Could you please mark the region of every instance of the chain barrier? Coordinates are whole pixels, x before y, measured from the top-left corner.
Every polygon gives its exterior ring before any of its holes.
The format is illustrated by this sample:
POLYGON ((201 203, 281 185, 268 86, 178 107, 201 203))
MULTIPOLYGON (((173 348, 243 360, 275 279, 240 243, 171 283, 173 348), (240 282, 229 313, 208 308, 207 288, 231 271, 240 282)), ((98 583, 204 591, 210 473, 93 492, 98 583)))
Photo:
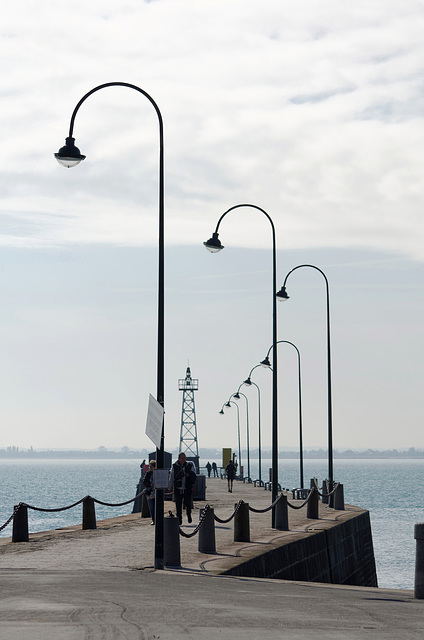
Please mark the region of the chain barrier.
MULTIPOLYGON (((318 492, 320 491, 320 487, 318 485, 317 479, 315 478, 313 478, 313 483, 315 487, 318 491, 318 492)), ((321 489, 322 491, 322 486, 321 489)))
POLYGON ((143 491, 133 498, 127 501, 120 503, 108 503, 101 501, 97 499, 93 499, 95 503, 105 506, 112 507, 117 507, 124 506, 133 502, 143 495, 143 491))
MULTIPOLYGON (((15 506, 14 512, 12 514, 4 524, 0 528, 0 532, 6 528, 11 522, 14 518, 20 507, 24 506, 34 511, 49 513, 62 512, 73 508, 77 506, 83 502, 86 498, 90 498, 92 496, 85 496, 85 497, 70 505, 64 507, 56 508, 42 508, 27 504, 22 502, 15 506)), ((97 499, 93 499, 95 503, 105 506, 112 507, 119 507, 124 506, 133 502, 141 497, 142 493, 140 493, 130 500, 120 503, 108 503, 101 501, 97 499)))
POLYGON ((333 488, 331 492, 327 493, 320 492, 317 486, 316 486, 318 493, 319 496, 323 498, 323 497, 328 498, 332 496, 335 492, 337 488, 340 483, 335 483, 333 488))
POLYGON ((196 528, 189 534, 187 534, 180 526, 179 528, 179 532, 183 537, 188 538, 194 537, 197 534, 201 527, 203 523, 206 516, 207 511, 211 508, 209 504, 206 504, 203 510, 203 513, 196 528))
POLYGON ((264 513, 272 509, 279 501, 282 498, 283 494, 279 495, 274 502, 266 508, 264 509, 256 509, 254 508, 249 505, 249 510, 256 513, 264 513))
MULTIPOLYGON (((50 513, 68 510, 82 503, 86 499, 92 496, 85 496, 85 497, 68 506, 57 508, 40 508, 20 502, 15 508, 13 513, 4 524, 0 527, 0 531, 6 528, 14 518, 20 506, 25 506, 29 509, 40 512, 46 512, 50 513)), ((202 516, 193 532, 189 534, 185 533, 180 526, 179 531, 182 536, 186 538, 194 537, 200 529, 206 516, 207 510, 211 508, 209 504, 206 503, 202 516)), ((109 503, 93 498, 93 501, 98 504, 109 507, 119 507, 127 505, 135 501, 142 496, 143 491, 131 499, 127 501, 119 503, 109 503)), ((232 514, 226 519, 221 519, 214 513, 214 520, 222 524, 227 524, 234 518, 244 501, 240 499, 232 514)), ((249 505, 249 510, 256 513, 265 513, 275 507, 279 500, 283 497, 283 493, 270 505, 264 509, 255 509, 249 505)), ((339 483, 335 483, 333 490, 327 494, 320 492, 316 482, 314 480, 314 484, 319 496, 324 497, 329 497, 333 495, 339 483)), ((312 488, 303 504, 297 506, 287 502, 288 506, 293 509, 302 509, 308 502, 312 494, 312 488)))
POLYGON ((309 492, 307 497, 301 505, 294 505, 290 503, 287 500, 287 505, 291 508, 295 510, 298 510, 304 507, 309 501, 312 495, 313 491, 312 488, 309 492))
POLYGON ((236 506, 234 511, 231 516, 227 519, 220 519, 218 516, 214 515, 214 519, 218 522, 222 524, 224 524, 228 523, 233 519, 240 508, 241 504, 245 501, 241 500, 240 499, 236 506))
POLYGON ((1 531, 7 527, 13 519, 18 511, 20 507, 23 503, 18 503, 20 504, 16 505, 14 511, 7 521, 0 527, 0 531, 1 531))
MULTIPOLYGON (((87 496, 68 506, 57 508, 41 508, 26 504, 27 503, 19 503, 32 510, 42 512, 49 512, 49 513, 65 511, 70 509, 80 504, 86 499, 92 497, 88 495, 87 496)), ((140 493, 133 498, 127 501, 120 503, 107 503, 94 498, 93 499, 94 502, 101 505, 111 507, 117 507, 124 506, 133 502, 141 497, 142 493, 140 493)), ((11 517, 12 519, 16 513, 16 509, 15 512, 11 517)))
MULTIPOLYGON (((41 508, 26 504, 27 503, 20 503, 25 506, 29 509, 40 512, 59 512, 63 511, 68 510, 82 503, 85 498, 83 498, 78 501, 68 506, 59 508, 41 508)), ((90 496, 85 496, 88 497, 90 496)))

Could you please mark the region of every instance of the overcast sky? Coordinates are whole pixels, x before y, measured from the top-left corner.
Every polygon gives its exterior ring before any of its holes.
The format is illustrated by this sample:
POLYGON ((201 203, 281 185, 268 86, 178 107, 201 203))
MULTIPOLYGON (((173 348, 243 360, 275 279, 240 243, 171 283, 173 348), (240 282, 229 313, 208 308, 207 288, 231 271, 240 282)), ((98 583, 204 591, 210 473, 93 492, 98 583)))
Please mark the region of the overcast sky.
MULTIPOLYGON (((324 270, 330 282, 332 335, 334 442, 335 448, 385 448, 424 447, 423 410, 424 231, 423 218, 424 9, 419 0, 344 1, 158 0, 75 0, 71 3, 19 0, 3 10, 1 25, 0 287, 2 306, 0 318, 1 447, 152 447, 144 433, 148 396, 156 390, 156 336, 158 180, 158 121, 152 105, 139 93, 123 87, 106 88, 87 99, 78 114, 73 135, 86 160, 73 170, 60 167, 53 157, 68 134, 70 115, 81 97, 97 85, 114 80, 138 85, 152 96, 162 112, 165 127, 166 197, 166 448, 178 447, 182 396, 177 384, 189 364, 200 385, 196 397, 199 446, 236 446, 236 409, 217 414, 254 365, 264 358, 272 340, 271 233, 266 217, 251 209, 240 209, 226 216, 219 233, 226 250, 213 256, 202 248, 224 210, 243 201, 263 207, 273 218, 277 233, 279 285, 292 267, 309 262, 324 270)), ((325 296, 324 279, 311 269, 300 269, 289 278, 289 301, 279 306, 279 339, 296 343, 302 359, 305 448, 327 447, 325 296)), ((280 445, 294 448, 298 446, 297 367, 294 349, 279 345, 280 445)), ((252 376, 261 389, 263 445, 270 445, 271 372, 257 368, 252 376)), ((257 391, 242 387, 249 399, 251 447, 257 447, 257 391)), ((244 399, 239 414, 245 420, 244 399)))

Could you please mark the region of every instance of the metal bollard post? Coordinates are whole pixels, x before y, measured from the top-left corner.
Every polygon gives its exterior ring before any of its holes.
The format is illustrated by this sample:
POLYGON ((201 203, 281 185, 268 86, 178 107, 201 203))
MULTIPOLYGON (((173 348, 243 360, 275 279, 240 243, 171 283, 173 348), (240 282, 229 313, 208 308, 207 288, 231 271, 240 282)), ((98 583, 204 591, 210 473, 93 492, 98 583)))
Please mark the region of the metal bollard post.
POLYGON ((96 523, 95 506, 94 499, 90 496, 86 496, 83 500, 82 526, 82 529, 85 530, 96 529, 96 523))
POLYGON ((237 511, 234 518, 234 542, 250 542, 250 533, 249 510, 249 503, 241 502, 237 511))
POLYGON ((285 494, 281 494, 279 499, 275 506, 275 528, 278 530, 289 530, 288 516, 288 512, 287 497, 285 494))
POLYGON ((27 505, 23 504, 18 504, 20 505, 15 505, 14 509, 16 510, 13 520, 12 533, 12 542, 29 542, 28 523, 28 512, 27 505))
POLYGON ((142 496, 141 513, 141 517, 144 518, 149 518, 151 517, 146 495, 144 493, 142 496))
POLYGON ((329 502, 329 498, 327 494, 328 494, 329 490, 329 484, 327 480, 325 478, 322 483, 322 503, 324 504, 328 504, 329 502))
POLYGON ((317 487, 318 487, 318 479, 315 477, 310 479, 310 488, 317 487))
POLYGON ((335 488, 334 497, 334 509, 337 510, 344 510, 344 488, 343 484, 339 483, 337 483, 335 488))
POLYGON ((315 486, 311 488, 312 493, 310 495, 307 505, 307 519, 318 519, 319 517, 318 513, 319 505, 319 496, 318 491, 315 486))
POLYGON ((199 530, 198 549, 200 553, 216 553, 215 529, 214 510, 213 508, 208 508, 205 512, 204 508, 200 510, 200 518, 204 517, 202 524, 199 530))
POLYGON ((164 518, 164 565, 168 567, 181 567, 180 546, 179 522, 178 518, 169 516, 164 518))
POLYGON ((138 495, 142 492, 143 488, 142 481, 140 480, 136 487, 136 496, 139 496, 134 502, 133 505, 132 513, 137 513, 141 512, 141 510, 142 496, 138 495))
POLYGON ((328 503, 330 508, 334 508, 334 489, 336 484, 333 480, 333 482, 328 481, 327 485, 328 487, 328 491, 330 494, 328 503))
POLYGON ((415 572, 414 595, 415 599, 424 599, 424 523, 420 523, 414 525, 414 537, 416 541, 416 549, 415 572))

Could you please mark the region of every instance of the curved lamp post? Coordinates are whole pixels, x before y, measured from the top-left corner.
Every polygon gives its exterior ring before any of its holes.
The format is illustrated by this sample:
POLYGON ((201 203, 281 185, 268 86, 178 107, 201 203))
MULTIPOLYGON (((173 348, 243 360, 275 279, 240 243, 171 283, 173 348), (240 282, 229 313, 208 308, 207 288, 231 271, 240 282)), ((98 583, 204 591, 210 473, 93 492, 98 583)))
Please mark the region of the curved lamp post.
MULTIPOLYGON (((302 395, 301 372, 301 367, 300 352, 296 345, 289 341, 285 340, 279 340, 276 344, 286 343, 292 346, 297 351, 298 365, 298 391, 299 413, 299 447, 300 469, 300 488, 304 489, 304 472, 303 449, 303 437, 302 414, 302 395)), ((265 359, 259 364, 270 369, 271 365, 269 358, 269 355, 273 347, 271 346, 269 349, 265 359)))
POLYGON ((334 482, 333 471, 333 448, 332 425, 332 407, 331 362, 330 339, 330 310, 329 287, 328 279, 323 271, 319 268, 313 265, 307 264, 297 266, 288 272, 284 280, 282 288, 277 292, 276 296, 281 302, 289 299, 286 289, 286 282, 291 273, 300 268, 306 267, 314 269, 322 275, 325 281, 326 289, 326 305, 327 327, 327 382, 328 426, 328 477, 330 484, 330 491, 332 490, 334 482))
MULTIPOLYGON (((251 380, 251 373, 255 367, 254 367, 249 374, 248 378, 243 382, 244 385, 249 386, 255 386, 257 390, 258 396, 258 451, 259 461, 258 459, 259 465, 259 478, 260 484, 262 487, 261 466, 261 458, 262 454, 261 449, 261 395, 259 386, 251 380)), ((256 365, 257 366, 261 365, 256 365)))
POLYGON ((238 390, 232 397, 239 400, 242 395, 245 399, 246 403, 246 427, 247 449, 247 462, 248 470, 247 468, 248 476, 249 483, 251 479, 250 472, 250 444, 249 421, 249 412, 248 399, 246 395, 240 391, 240 386, 238 390))
MULTIPOLYGON (((273 258, 272 281, 273 310, 272 325, 272 344, 275 346, 277 342, 277 309, 275 291, 276 293, 276 237, 274 224, 268 213, 263 209, 258 206, 250 204, 239 204, 230 208, 222 214, 217 223, 215 231, 210 239, 204 242, 204 246, 213 253, 220 251, 224 248, 219 239, 218 234, 219 227, 224 217, 233 210, 244 207, 248 207, 256 209, 265 215, 270 223, 272 232, 272 242, 273 258)), ((274 358, 272 396, 272 504, 278 496, 278 403, 277 364, 277 351, 275 348, 274 353, 274 358)), ((272 510, 272 526, 275 527, 275 507, 272 510)))
POLYGON ((239 407, 237 403, 230 400, 223 404, 221 409, 219 413, 223 415, 224 415, 224 406, 228 408, 231 408, 232 403, 236 406, 237 410, 237 429, 238 441, 239 463, 239 473, 240 475, 241 463, 241 447, 240 428, 239 407))
MULTIPOLYGON (((154 108, 158 118, 159 130, 159 249, 158 284, 157 349, 157 389, 156 398, 160 405, 164 406, 164 135, 162 115, 157 104, 147 92, 135 85, 122 82, 111 82, 97 86, 83 96, 76 106, 71 117, 68 138, 67 136, 65 145, 54 155, 60 164, 69 168, 75 166, 86 158, 74 144, 73 132, 75 119, 79 109, 86 99, 94 93, 106 87, 117 86, 125 87, 135 90, 147 98, 154 108)), ((163 537, 164 499, 164 490, 156 490, 155 545, 155 569, 163 569, 164 563, 163 537)), ((164 428, 162 423, 161 446, 157 448, 156 455, 158 468, 164 468, 164 428)))

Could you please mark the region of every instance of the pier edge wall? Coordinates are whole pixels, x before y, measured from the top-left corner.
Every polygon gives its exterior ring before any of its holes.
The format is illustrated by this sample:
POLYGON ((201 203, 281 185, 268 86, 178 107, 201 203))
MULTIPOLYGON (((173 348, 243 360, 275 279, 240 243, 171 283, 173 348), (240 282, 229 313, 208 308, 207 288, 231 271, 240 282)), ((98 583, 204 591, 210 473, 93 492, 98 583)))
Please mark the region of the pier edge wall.
POLYGON ((299 581, 328 583, 372 587, 378 587, 369 512, 364 511, 351 518, 342 521, 327 529, 311 531, 297 540, 274 547, 270 550, 250 558, 223 572, 223 575, 281 579, 299 581))

